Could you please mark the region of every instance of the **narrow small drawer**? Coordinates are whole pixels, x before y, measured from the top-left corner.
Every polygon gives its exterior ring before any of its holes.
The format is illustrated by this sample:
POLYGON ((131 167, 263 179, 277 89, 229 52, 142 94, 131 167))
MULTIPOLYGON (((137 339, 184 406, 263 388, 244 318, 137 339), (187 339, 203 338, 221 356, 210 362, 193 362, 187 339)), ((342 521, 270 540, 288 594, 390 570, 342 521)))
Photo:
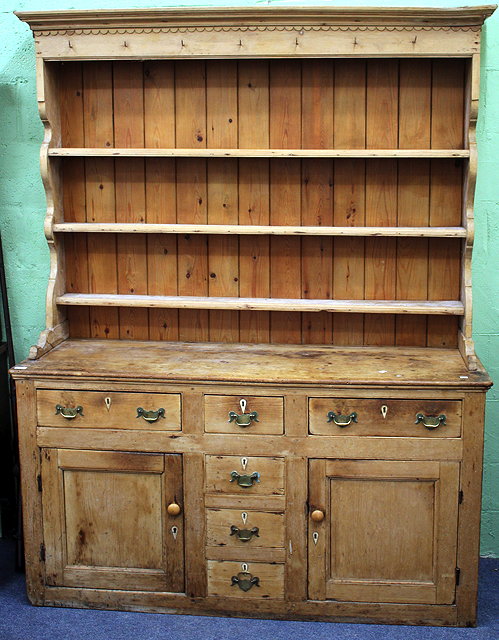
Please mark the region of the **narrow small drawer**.
POLYGON ((240 494, 244 493, 248 495, 284 495, 284 462, 282 458, 270 457, 256 457, 220 456, 206 455, 206 493, 240 494), (242 463, 243 459, 247 461, 246 468, 242 463))
POLYGON ((409 399, 322 398, 309 398, 309 432, 316 435, 367 436, 443 437, 459 437, 461 432, 462 409, 460 400, 409 399))
POLYGON ((236 433, 253 434, 280 434, 284 433, 283 422, 283 397, 238 396, 206 395, 204 399, 205 407, 205 431, 212 433, 223 433, 232 434, 236 433))
POLYGON ((233 597, 237 598, 276 599, 282 600, 284 596, 284 565, 258 562, 208 561, 208 595, 213 596, 233 597))
POLYGON ((238 509, 207 509, 207 545, 221 547, 238 547, 242 550, 252 548, 284 548, 284 513, 255 511, 238 509))
POLYGON ((102 392, 71 390, 38 390, 37 395, 37 406, 38 424, 44 426, 106 429, 110 428, 140 430, 179 431, 181 427, 181 401, 180 394, 109 392, 102 392))

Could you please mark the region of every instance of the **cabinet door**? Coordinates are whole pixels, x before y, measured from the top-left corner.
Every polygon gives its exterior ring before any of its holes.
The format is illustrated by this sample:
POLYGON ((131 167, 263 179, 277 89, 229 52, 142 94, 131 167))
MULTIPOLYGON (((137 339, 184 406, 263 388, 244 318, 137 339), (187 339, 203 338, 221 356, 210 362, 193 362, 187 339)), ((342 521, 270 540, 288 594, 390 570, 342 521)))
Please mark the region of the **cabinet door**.
POLYGON ((45 449, 42 453, 42 492, 47 584, 78 587, 157 591, 182 592, 184 588, 183 565, 183 515, 169 516, 167 506, 174 501, 182 505, 182 461, 179 455, 45 449))
POLYGON ((444 604, 453 602, 455 590, 459 465, 454 462, 345 460, 311 460, 309 482, 309 598, 317 600, 333 599, 341 601, 444 604), (322 518, 318 510, 324 513, 324 519, 318 522, 313 520, 322 518))

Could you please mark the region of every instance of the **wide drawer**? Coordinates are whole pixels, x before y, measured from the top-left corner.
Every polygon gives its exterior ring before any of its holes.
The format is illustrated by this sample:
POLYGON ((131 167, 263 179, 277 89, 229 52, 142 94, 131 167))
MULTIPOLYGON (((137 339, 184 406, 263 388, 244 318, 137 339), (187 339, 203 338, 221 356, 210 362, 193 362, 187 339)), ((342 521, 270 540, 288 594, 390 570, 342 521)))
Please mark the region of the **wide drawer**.
POLYGON ((221 547, 238 547, 242 549, 255 548, 284 548, 284 513, 268 512, 234 509, 207 509, 207 545, 221 547))
POLYGON ((244 493, 251 495, 284 495, 284 462, 282 458, 270 457, 255 457, 219 456, 207 455, 206 460, 206 493, 240 494, 244 493))
POLYGON ((38 424, 42 426, 92 428, 112 428, 142 430, 180 431, 181 426, 181 403, 180 394, 141 393, 128 392, 102 392, 71 390, 37 390, 37 404, 38 424))
POLYGON ((284 430, 283 425, 283 398, 279 397, 206 395, 204 399, 205 407, 205 431, 212 433, 225 433, 230 434, 238 433, 253 434, 282 434, 284 430))
POLYGON ((208 595, 228 597, 245 598, 284 599, 284 565, 258 562, 208 561, 208 595))
POLYGON ((462 409, 460 400, 409 399, 324 398, 309 398, 309 432, 316 435, 367 436, 446 437, 459 437, 461 432, 462 409))

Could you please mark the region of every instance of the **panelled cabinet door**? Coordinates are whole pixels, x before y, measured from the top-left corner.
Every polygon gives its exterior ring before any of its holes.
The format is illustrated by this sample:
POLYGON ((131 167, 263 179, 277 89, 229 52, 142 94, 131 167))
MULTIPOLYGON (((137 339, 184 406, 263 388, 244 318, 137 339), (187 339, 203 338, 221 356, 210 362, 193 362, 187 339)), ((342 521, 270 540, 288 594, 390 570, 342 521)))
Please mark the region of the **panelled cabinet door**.
POLYGON ((345 460, 311 460, 309 480, 309 598, 315 600, 332 600, 366 602, 445 604, 454 602, 455 592, 459 465, 454 462, 345 460))
POLYGON ((182 456, 173 455, 50 449, 43 449, 42 454, 42 493, 47 585, 134 590, 184 592, 183 553, 183 514, 168 515, 167 506, 174 502, 182 505, 182 456))

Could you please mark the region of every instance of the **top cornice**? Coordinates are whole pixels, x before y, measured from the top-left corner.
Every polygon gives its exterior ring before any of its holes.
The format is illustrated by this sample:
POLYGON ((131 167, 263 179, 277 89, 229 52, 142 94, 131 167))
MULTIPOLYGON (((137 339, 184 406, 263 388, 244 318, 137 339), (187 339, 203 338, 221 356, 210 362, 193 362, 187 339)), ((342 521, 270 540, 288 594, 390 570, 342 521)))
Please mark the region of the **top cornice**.
POLYGON ((462 27, 479 26, 496 10, 496 4, 456 8, 364 7, 295 7, 288 6, 249 8, 161 8, 118 10, 85 10, 22 12, 15 12, 18 18, 28 24, 33 31, 93 29, 113 29, 179 27, 191 27, 269 25, 298 26, 317 25, 397 26, 418 27, 462 27))

